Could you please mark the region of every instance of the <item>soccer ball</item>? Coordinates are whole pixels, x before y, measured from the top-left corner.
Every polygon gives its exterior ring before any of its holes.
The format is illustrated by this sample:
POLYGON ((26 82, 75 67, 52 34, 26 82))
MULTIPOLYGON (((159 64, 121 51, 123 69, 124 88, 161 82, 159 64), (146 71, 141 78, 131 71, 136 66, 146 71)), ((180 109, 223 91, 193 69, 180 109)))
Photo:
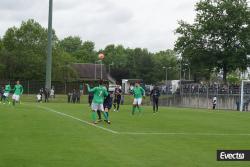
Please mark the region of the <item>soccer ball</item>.
POLYGON ((98 56, 99 59, 102 60, 104 59, 104 54, 102 53, 101 52, 98 56))

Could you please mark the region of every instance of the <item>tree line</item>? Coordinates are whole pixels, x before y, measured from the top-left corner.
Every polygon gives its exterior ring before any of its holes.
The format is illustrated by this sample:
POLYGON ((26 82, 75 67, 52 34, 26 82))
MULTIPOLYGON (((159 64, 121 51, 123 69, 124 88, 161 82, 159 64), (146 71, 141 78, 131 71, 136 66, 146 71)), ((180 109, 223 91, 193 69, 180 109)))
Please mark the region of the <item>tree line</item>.
MULTIPOLYGON (((73 80, 77 80, 77 73, 71 68, 70 64, 75 63, 95 63, 98 59, 98 53, 103 52, 105 55, 103 62, 106 66, 107 70, 110 68, 111 76, 117 80, 120 80, 124 78, 133 78, 142 79, 147 83, 156 83, 165 80, 165 71, 162 67, 172 67, 168 72, 169 79, 178 79, 177 69, 178 59, 175 52, 172 50, 167 50, 156 53, 152 53, 143 48, 125 48, 124 46, 111 44, 105 47, 104 49, 96 50, 94 41, 83 41, 79 36, 69 36, 61 40, 56 35, 55 29, 53 32, 53 49, 52 80, 56 81, 73 80)), ((45 76, 47 44, 47 29, 41 26, 39 23, 32 19, 25 21, 23 21, 20 27, 12 27, 8 29, 0 40, 0 78, 11 80, 17 79, 28 80, 44 80, 45 76)))

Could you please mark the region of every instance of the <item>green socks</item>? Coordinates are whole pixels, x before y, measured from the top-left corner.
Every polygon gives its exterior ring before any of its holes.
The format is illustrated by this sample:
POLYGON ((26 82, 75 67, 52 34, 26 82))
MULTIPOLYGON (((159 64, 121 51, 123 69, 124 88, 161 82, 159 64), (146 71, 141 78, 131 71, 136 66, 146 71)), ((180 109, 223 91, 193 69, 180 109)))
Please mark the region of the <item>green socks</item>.
POLYGON ((103 114, 105 118, 105 120, 109 121, 108 120, 108 116, 107 112, 103 112, 103 114))
POLYGON ((96 112, 94 111, 92 111, 92 116, 91 114, 93 122, 96 122, 96 112))
POLYGON ((133 106, 132 109, 132 114, 133 116, 136 110, 136 107, 137 107, 140 113, 142 112, 142 108, 140 106, 133 106))
MULTIPOLYGON (((94 123, 96 123, 97 115, 95 111, 92 111, 92 112, 91 116, 94 123)), ((104 117, 106 121, 109 121, 109 114, 107 112, 103 112, 104 117)))
POLYGON ((134 115, 136 107, 137 106, 133 106, 132 109, 132 115, 134 115))
POLYGON ((139 107, 138 105, 138 109, 141 114, 142 111, 141 107, 139 107))

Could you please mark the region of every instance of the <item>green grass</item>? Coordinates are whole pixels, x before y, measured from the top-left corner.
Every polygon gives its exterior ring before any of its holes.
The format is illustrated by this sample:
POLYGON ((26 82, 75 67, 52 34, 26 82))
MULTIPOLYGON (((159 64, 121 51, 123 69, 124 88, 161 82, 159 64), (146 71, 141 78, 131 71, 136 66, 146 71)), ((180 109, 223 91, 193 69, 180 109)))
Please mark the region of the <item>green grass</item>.
POLYGON ((250 149, 250 135, 218 135, 221 134, 250 134, 250 113, 243 113, 227 111, 212 112, 211 110, 206 110, 179 108, 160 108, 160 112, 155 115, 152 114, 151 107, 144 107, 143 114, 130 115, 131 106, 121 106, 121 110, 119 113, 113 112, 110 113, 112 124, 110 125, 101 122, 98 126, 110 129, 119 133, 117 134, 112 133, 99 128, 53 112, 51 111, 57 111, 67 114, 85 121, 90 121, 90 108, 85 104, 73 104, 59 103, 39 104, 28 102, 25 96, 22 104, 15 107, 0 104, 0 167, 100 167, 161 167, 165 166, 174 167, 210 167, 249 166, 250 162, 216 162, 216 149, 250 149), (126 134, 123 132, 147 133, 149 134, 126 134), (152 133, 166 133, 164 134, 150 134, 152 133))

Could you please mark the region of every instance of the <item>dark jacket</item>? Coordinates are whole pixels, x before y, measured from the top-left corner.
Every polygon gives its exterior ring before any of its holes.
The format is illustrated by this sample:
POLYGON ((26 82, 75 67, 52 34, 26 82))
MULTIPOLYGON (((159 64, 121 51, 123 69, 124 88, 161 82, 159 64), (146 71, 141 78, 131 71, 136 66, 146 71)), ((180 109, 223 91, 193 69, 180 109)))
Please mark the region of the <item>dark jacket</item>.
POLYGON ((150 94, 150 97, 153 99, 158 99, 160 96, 160 91, 157 89, 153 89, 150 94))

